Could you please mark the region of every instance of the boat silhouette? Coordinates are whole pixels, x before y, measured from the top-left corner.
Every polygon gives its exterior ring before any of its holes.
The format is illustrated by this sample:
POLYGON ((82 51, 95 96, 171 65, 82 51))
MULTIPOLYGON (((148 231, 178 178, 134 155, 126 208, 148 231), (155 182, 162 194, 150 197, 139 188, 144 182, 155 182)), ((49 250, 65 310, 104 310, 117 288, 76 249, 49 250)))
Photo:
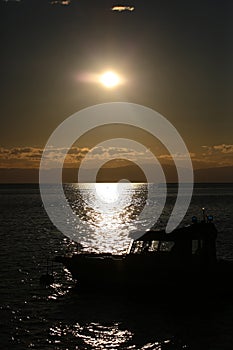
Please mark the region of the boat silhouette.
POLYGON ((98 290, 106 291, 108 290, 147 291, 152 291, 153 293, 176 292, 186 291, 198 293, 211 293, 214 291, 231 290, 231 279, 228 274, 233 272, 233 267, 231 263, 223 260, 218 260, 216 256, 216 240, 218 232, 213 222, 212 215, 199 223, 194 216, 191 225, 184 227, 178 228, 168 234, 163 230, 148 230, 140 237, 133 241, 127 254, 123 255, 117 255, 105 253, 78 253, 71 256, 58 256, 55 260, 61 263, 71 272, 73 279, 77 281, 77 288, 91 291, 98 290))

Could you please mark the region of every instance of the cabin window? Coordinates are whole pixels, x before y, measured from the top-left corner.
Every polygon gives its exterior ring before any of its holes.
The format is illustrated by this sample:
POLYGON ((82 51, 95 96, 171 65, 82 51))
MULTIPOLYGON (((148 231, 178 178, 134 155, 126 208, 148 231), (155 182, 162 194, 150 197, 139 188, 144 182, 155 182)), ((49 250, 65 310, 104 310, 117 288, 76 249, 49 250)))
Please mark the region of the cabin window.
POLYGON ((199 254, 201 250, 203 247, 203 241, 201 240, 193 240, 192 243, 192 254, 199 254))
POLYGON ((141 241, 134 241, 131 247, 131 253, 138 254, 140 254, 142 252, 143 248, 143 242, 141 241))
POLYGON ((159 251, 170 252, 174 245, 174 242, 170 241, 168 242, 160 242, 159 247, 158 251, 159 249, 159 251))
POLYGON ((150 245, 149 250, 150 252, 157 251, 167 252, 171 251, 172 247, 174 246, 174 242, 164 242, 158 241, 155 241, 151 242, 151 247, 150 245))
POLYGON ((155 241, 151 242, 141 241, 136 241, 132 244, 130 252, 136 254, 140 254, 147 251, 150 252, 154 252, 158 251, 163 252, 170 252, 172 249, 174 245, 174 242, 155 241))
POLYGON ((152 242, 151 243, 151 247, 150 245, 149 251, 154 252, 152 251, 157 251, 158 250, 159 242, 158 241, 154 241, 152 242))

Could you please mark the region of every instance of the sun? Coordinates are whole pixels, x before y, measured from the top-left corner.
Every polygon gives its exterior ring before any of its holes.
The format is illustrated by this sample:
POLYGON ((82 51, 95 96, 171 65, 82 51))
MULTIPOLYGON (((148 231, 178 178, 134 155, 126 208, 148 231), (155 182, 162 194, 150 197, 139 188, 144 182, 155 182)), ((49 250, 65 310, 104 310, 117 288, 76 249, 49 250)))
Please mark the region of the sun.
POLYGON ((115 73, 111 71, 108 71, 104 73, 100 76, 100 81, 104 87, 105 86, 107 88, 113 88, 120 84, 120 77, 115 73))

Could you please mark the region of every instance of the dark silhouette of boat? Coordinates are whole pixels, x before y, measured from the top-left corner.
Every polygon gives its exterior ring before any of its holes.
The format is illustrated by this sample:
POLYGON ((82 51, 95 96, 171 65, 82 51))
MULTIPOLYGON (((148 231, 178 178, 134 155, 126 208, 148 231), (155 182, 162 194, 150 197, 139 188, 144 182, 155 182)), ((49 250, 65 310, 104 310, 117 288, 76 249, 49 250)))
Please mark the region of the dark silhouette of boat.
POLYGON ((61 263, 71 272, 72 276, 77 282, 77 286, 81 289, 92 291, 95 290, 108 290, 147 291, 152 291, 157 293, 164 292, 172 293, 179 292, 211 293, 214 291, 231 290, 231 276, 228 275, 233 272, 233 268, 230 262, 217 260, 216 255, 216 246, 217 230, 212 220, 212 215, 205 220, 198 223, 195 216, 191 225, 176 229, 172 232, 168 234, 163 230, 149 230, 140 237, 132 242, 128 254, 122 255, 87 253, 77 253, 70 257, 66 256, 60 256, 56 257, 56 261, 61 263))

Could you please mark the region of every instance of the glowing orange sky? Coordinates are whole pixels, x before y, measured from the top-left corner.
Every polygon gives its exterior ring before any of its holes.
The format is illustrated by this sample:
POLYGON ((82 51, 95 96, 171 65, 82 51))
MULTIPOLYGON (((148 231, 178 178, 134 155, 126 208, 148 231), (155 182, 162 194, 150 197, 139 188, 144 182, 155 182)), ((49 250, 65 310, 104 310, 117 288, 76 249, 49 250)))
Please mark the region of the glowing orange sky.
MULTIPOLYGON (((153 2, 134 1, 135 11, 113 11, 101 0, 97 3, 85 1, 72 2, 67 6, 49 6, 47 1, 25 1, 17 3, 1 3, 0 19, 2 32, 1 77, 0 84, 2 101, 0 105, 1 126, 0 131, 0 168, 34 168, 38 167, 42 150, 51 133, 67 117, 85 107, 100 103, 118 101, 132 102, 150 107, 165 116, 176 128, 184 140, 191 154, 195 168, 232 166, 233 152, 233 102, 232 98, 233 84, 232 48, 233 26, 233 3, 227 1, 213 2, 209 0, 153 2), (104 89, 97 84, 85 83, 80 77, 86 74, 98 74, 110 68, 119 72, 126 82, 116 89, 104 89)), ((122 137, 130 137, 144 143, 164 163, 169 162, 169 156, 159 144, 138 131, 118 127, 118 135, 122 137)), ((78 141, 81 154, 85 154, 84 150, 114 134, 110 127, 97 130, 78 141)), ((72 150, 66 166, 72 167, 72 150)))

